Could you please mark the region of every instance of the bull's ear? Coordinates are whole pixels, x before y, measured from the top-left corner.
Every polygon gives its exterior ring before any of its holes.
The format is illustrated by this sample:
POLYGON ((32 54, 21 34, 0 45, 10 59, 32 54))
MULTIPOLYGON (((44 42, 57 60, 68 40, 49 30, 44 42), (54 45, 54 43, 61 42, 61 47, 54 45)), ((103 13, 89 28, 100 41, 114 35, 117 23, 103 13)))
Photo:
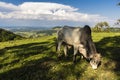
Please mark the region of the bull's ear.
POLYGON ((95 58, 96 57, 100 57, 100 54, 96 53, 92 56, 95 58))
POLYGON ((90 59, 94 57, 93 56, 92 54, 88 57, 90 57, 90 59))
POLYGON ((101 53, 97 53, 96 56, 100 58, 102 58, 101 53))

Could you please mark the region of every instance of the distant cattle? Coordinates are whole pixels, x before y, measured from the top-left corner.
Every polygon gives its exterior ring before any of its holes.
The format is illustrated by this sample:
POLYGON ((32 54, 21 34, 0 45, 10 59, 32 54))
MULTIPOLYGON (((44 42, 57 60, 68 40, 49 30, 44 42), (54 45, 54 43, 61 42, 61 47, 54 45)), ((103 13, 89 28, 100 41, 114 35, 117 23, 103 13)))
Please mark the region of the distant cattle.
POLYGON ((101 57, 100 53, 97 53, 95 45, 93 42, 91 34, 91 30, 89 26, 87 25, 86 24, 83 28, 75 27, 64 26, 64 27, 60 29, 57 33, 57 48, 56 46, 57 51, 60 51, 60 48, 63 43, 65 44, 64 49, 65 56, 67 56, 67 47, 69 46, 73 46, 74 51, 73 56, 73 62, 76 62, 76 55, 78 51, 88 60, 90 60, 90 63, 93 69, 97 69, 98 65, 101 61, 101 57))

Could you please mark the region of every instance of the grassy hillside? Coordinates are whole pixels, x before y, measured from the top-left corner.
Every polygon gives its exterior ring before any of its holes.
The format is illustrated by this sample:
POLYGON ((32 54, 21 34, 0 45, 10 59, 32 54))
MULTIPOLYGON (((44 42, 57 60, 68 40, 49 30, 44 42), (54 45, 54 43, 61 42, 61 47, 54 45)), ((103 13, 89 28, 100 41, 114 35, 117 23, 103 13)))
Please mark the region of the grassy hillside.
MULTIPOLYGON (((74 65, 72 62, 72 54, 69 54, 69 58, 67 59, 64 58, 64 57, 60 60, 57 59, 57 55, 55 49, 55 36, 48 36, 32 39, 28 39, 12 41, 4 42, 0 42, 0 80, 120 80, 120 50, 120 33, 93 33, 93 39, 97 47, 97 49, 102 55, 102 62, 98 69, 97 70, 93 70, 88 62, 84 59, 80 59, 80 56, 77 57, 77 64, 74 65)), ((60 52, 63 53, 63 51, 60 52)))
POLYGON ((5 41, 14 40, 23 38, 21 36, 17 35, 12 32, 5 30, 0 28, 0 42, 5 41))

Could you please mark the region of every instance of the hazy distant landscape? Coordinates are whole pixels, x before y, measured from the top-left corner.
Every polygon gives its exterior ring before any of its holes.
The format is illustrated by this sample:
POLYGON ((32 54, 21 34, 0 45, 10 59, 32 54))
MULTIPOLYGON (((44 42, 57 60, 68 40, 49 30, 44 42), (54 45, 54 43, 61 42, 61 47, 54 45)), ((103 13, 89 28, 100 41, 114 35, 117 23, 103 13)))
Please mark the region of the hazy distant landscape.
POLYGON ((2 26, 4 27, 0 27, 1 28, 14 32, 21 31, 21 32, 30 31, 34 31, 47 30, 51 28, 49 27, 40 27, 42 26, 37 27, 31 26, 32 27, 28 26, 6 26, 8 27, 2 26))
POLYGON ((17 26, 19 27, 15 26, 13 27, 0 27, 6 30, 10 31, 18 35, 21 35, 22 37, 31 38, 39 37, 47 35, 53 35, 51 34, 56 32, 56 30, 53 30, 51 26, 51 28, 49 27, 36 27, 22 26, 17 26))

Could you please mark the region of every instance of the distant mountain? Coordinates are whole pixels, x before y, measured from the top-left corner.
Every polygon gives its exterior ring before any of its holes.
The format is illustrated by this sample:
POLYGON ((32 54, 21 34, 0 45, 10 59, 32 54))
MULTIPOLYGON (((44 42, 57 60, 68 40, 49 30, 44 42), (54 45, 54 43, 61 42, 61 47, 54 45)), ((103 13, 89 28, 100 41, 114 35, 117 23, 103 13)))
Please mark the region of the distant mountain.
POLYGON ((12 26, 14 27, 10 26, 7 26, 5 27, 6 26, 2 27, 1 28, 14 32, 20 31, 21 33, 23 31, 24 32, 28 31, 26 32, 30 31, 34 31, 47 30, 51 28, 49 27, 42 27, 30 26, 12 26))
POLYGON ((61 26, 56 26, 51 29, 56 30, 58 30, 63 27, 61 26))
POLYGON ((14 34, 13 32, 5 30, 6 29, 1 29, 0 27, 0 42, 5 41, 14 40, 19 39, 21 39, 24 38, 19 35, 14 34))

